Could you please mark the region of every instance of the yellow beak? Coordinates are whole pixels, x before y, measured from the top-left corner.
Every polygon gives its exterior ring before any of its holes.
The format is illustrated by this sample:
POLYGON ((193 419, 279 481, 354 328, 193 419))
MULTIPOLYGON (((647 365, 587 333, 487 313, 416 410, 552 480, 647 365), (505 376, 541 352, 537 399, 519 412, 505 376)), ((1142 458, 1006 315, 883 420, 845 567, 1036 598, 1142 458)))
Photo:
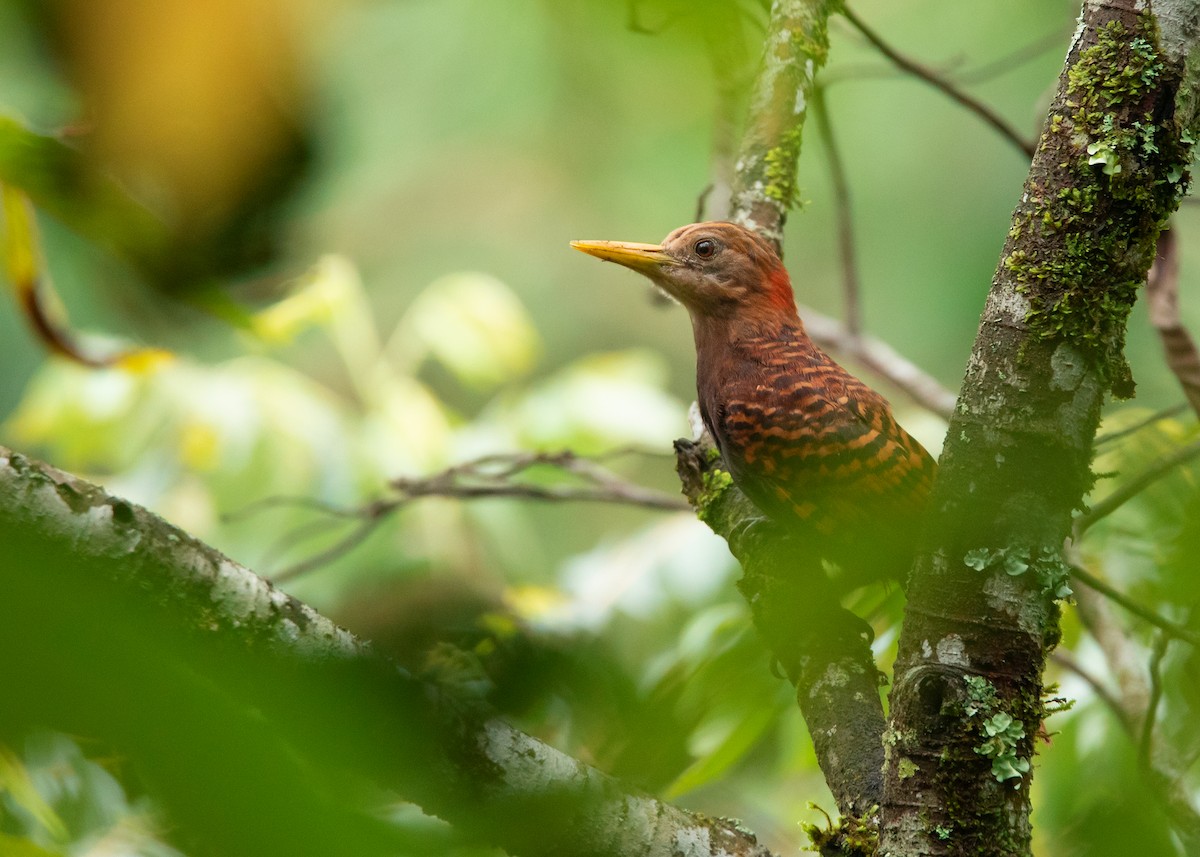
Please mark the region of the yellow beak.
POLYGON ((612 261, 644 274, 659 272, 662 268, 678 264, 676 259, 665 252, 660 245, 610 241, 572 241, 571 246, 578 250, 606 261, 612 261))

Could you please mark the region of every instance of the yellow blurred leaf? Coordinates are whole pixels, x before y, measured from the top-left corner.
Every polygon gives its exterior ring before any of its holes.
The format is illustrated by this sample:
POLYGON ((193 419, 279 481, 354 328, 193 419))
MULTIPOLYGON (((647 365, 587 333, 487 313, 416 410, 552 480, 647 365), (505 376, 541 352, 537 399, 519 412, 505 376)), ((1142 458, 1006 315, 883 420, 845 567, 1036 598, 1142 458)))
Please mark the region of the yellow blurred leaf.
POLYGON ((28 300, 27 296, 35 287, 38 278, 37 251, 37 242, 31 206, 25 195, 7 184, 0 184, 0 196, 2 196, 4 217, 4 260, 6 274, 12 286, 23 300, 28 300))
POLYGON ((0 854, 4 857, 62 857, 63 852, 48 850, 26 839, 6 834, 0 833, 0 854))
POLYGON ((354 265, 342 256, 328 255, 321 258, 311 273, 305 277, 299 288, 281 300, 255 314, 252 320, 252 331, 268 343, 282 343, 290 341, 297 335, 310 327, 326 325, 354 299, 354 292, 361 290, 354 265))
POLYGON ((487 274, 476 272, 461 272, 442 277, 427 287, 413 303, 389 345, 389 352, 412 362, 428 354, 443 364, 463 382, 479 388, 487 388, 525 373, 532 367, 540 351, 540 339, 521 301, 503 282, 487 274))
POLYGON ((133 374, 149 374, 157 371, 175 360, 175 355, 168 350, 157 348, 146 348, 126 351, 118 355, 113 361, 113 366, 133 374))
POLYGON ((563 607, 569 600, 560 590, 548 587, 532 585, 508 587, 503 594, 504 603, 521 619, 536 620, 563 607))

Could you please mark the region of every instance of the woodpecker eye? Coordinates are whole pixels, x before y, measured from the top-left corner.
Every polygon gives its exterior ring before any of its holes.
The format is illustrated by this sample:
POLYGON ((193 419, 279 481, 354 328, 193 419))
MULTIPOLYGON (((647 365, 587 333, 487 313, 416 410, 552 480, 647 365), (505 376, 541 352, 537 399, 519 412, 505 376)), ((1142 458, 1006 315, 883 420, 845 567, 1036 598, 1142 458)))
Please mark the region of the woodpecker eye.
POLYGON ((717 247, 716 242, 710 239, 703 239, 696 242, 693 249, 697 256, 704 258, 711 258, 716 252, 717 247))

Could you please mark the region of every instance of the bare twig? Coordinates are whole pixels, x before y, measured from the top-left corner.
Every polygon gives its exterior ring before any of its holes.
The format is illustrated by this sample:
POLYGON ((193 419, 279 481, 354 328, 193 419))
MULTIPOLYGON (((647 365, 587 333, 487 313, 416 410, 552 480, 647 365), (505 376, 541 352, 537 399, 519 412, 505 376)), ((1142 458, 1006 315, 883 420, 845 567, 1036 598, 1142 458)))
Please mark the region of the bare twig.
POLYGON ((420 497, 438 496, 465 499, 500 497, 553 501, 583 501, 624 504, 671 511, 685 510, 689 507, 683 499, 627 482, 596 463, 571 451, 553 453, 519 453, 487 456, 455 466, 429 477, 419 478, 397 478, 390 485, 401 496, 385 504, 399 505, 420 497), (546 485, 517 481, 517 477, 541 466, 552 467, 581 479, 583 485, 546 485))
POLYGON ((1152 753, 1157 711, 1162 697, 1162 685, 1161 666, 1171 639, 1165 634, 1160 633, 1156 638, 1148 669, 1150 680, 1150 695, 1142 721, 1138 746, 1139 761, 1144 770, 1152 770, 1152 753))
POLYGON ((1130 713, 1126 711, 1120 700, 1094 675, 1083 668, 1075 659, 1062 649, 1056 649, 1050 653, 1050 659, 1062 668, 1074 674, 1087 683, 1097 697, 1115 716, 1122 727, 1132 739, 1133 733, 1133 725, 1130 717, 1130 713))
MULTIPOLYGON (((272 582, 280 583, 300 577, 326 565, 345 555, 363 543, 383 521, 383 514, 373 517, 364 517, 360 524, 348 534, 331 546, 309 558, 279 571, 269 576, 272 582)), ((393 511, 399 506, 392 506, 388 511, 393 511)))
MULTIPOLYGON (((1066 42, 1071 30, 1057 30, 1003 56, 974 67, 960 68, 962 61, 947 63, 938 69, 930 69, 931 73, 950 81, 962 85, 983 82, 1014 71, 1038 56, 1066 42)), ((874 79, 893 79, 906 75, 907 71, 892 64, 882 65, 875 63, 852 63, 835 66, 824 76, 822 85, 828 88, 841 82, 874 79)))
POLYGON ((1126 482, 1086 512, 1076 517, 1073 528, 1073 539, 1077 541, 1095 523, 1107 516, 1158 480, 1168 475, 1177 467, 1200 455, 1200 437, 1190 443, 1180 447, 1146 467, 1141 473, 1126 482))
POLYGON ((1168 419, 1181 413, 1188 408, 1187 404, 1181 403, 1156 412, 1141 420, 1127 427, 1097 436, 1094 442, 1094 446, 1098 447, 1126 437, 1163 420, 1168 419))
POLYGON ((271 575, 275 582, 290 580, 322 567, 346 554, 365 541, 386 518, 411 502, 425 497, 444 497, 465 500, 503 497, 530 500, 560 502, 594 502, 628 505, 668 511, 684 511, 690 508, 684 499, 631 483, 601 466, 598 462, 638 450, 620 449, 590 459, 572 452, 495 454, 471 460, 426 477, 393 479, 389 485, 397 496, 379 499, 358 508, 343 508, 306 498, 268 497, 234 513, 233 517, 242 518, 264 509, 287 505, 315 509, 329 516, 360 521, 358 525, 334 544, 315 555, 271 575), (542 467, 552 468, 575 479, 576 485, 545 485, 523 480, 530 471, 542 467))
POLYGON ((356 508, 347 508, 313 498, 283 495, 273 495, 253 501, 236 511, 222 514, 222 522, 231 523, 240 521, 272 508, 305 508, 331 517, 354 518, 361 518, 361 510, 356 508))
POLYGON ((1023 65, 1053 49, 1061 48, 1070 36, 1070 29, 1059 29, 1052 31, 998 58, 971 68, 955 72, 951 76, 958 82, 963 84, 983 82, 1014 71, 1023 65))
POLYGON ((1200 638, 1188 628, 1165 618, 1135 601, 1084 569, 1076 563, 1070 563, 1070 569, 1072 578, 1117 604, 1127 611, 1157 628, 1168 638, 1182 640, 1194 646, 1200 646, 1200 638))
POLYGON ((1164 349, 1167 364, 1178 380, 1193 410, 1200 416, 1200 353, 1193 338, 1182 323, 1179 311, 1179 258, 1173 229, 1164 229, 1159 236, 1156 259, 1147 278, 1146 289, 1150 320, 1158 332, 1164 349))
POLYGON ((849 186, 845 168, 836 141, 826 103, 824 86, 817 86, 814 91, 814 107, 818 131, 825 149, 827 162, 833 187, 843 276, 844 324, 848 334, 856 339, 861 335, 862 328, 859 279, 849 186))
POLYGON ((846 8, 843 13, 847 20, 882 54, 899 68, 926 82, 978 116, 1031 159, 1035 151, 1034 143, 1026 139, 1003 118, 991 108, 976 98, 968 94, 943 76, 895 50, 850 10, 846 8))

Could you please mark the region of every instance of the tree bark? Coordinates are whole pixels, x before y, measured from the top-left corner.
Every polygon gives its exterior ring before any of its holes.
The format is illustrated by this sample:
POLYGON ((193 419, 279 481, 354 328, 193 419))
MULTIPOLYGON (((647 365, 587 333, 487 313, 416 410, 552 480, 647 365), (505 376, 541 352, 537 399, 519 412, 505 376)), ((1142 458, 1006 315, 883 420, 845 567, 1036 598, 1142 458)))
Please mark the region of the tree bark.
POLYGON ((677 467, 686 495, 712 530, 723 537, 744 571, 737 587, 750 605, 755 624, 796 690, 798 704, 813 740, 816 757, 841 814, 851 816, 865 815, 882 800, 883 731, 885 724, 879 690, 882 678, 873 658, 869 625, 843 608, 820 563, 787 536, 778 532, 732 483, 711 440, 706 433, 697 441, 676 441, 677 467))
POLYGON ((829 16, 842 6, 840 0, 773 0, 762 61, 751 95, 749 118, 736 163, 731 202, 731 220, 756 231, 781 248, 783 227, 788 211, 800 200, 795 168, 801 149, 803 128, 814 89, 816 73, 824 66, 829 50, 827 23, 829 16))
POLYGON ((0 448, 0 648, 0 686, 7 690, 0 711, 0 734, 14 736, 33 726, 48 726, 112 745, 168 809, 173 827, 192 853, 222 855, 379 855, 424 850, 366 808, 390 790, 453 823, 457 836, 493 844, 519 855, 770 855, 734 823, 691 814, 621 787, 616 781, 502 722, 479 700, 466 699, 405 674, 326 618, 165 521, 84 481, 0 448))
POLYGON ((987 301, 939 468, 926 544, 911 578, 892 694, 882 820, 881 854, 1025 855, 1030 849, 1029 794, 1035 738, 1044 715, 1041 677, 1047 654, 1058 639, 1059 599, 1067 594, 1061 547, 1091 482, 1092 441, 1106 391, 1130 396, 1133 384, 1122 354, 1126 318, 1152 261, 1158 234, 1189 184, 1190 135, 1196 128, 1195 62, 1198 4, 1089 0, 1084 8, 987 301))

